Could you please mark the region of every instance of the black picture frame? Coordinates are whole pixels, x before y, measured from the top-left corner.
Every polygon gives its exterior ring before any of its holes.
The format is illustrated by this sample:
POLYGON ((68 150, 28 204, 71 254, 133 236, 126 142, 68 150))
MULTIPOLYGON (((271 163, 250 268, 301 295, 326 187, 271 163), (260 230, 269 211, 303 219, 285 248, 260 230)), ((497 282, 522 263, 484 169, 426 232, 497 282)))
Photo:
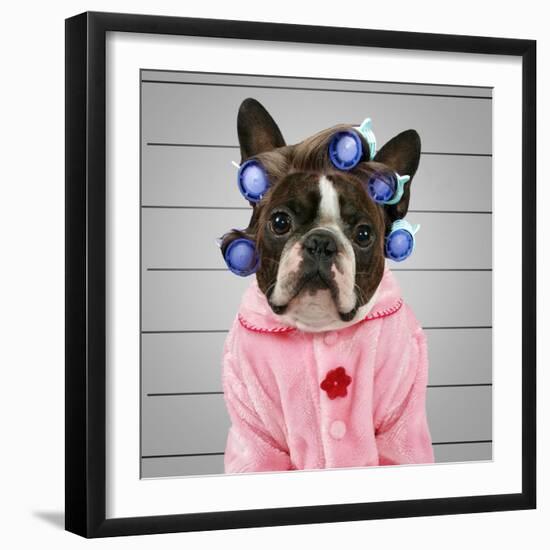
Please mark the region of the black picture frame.
POLYGON ((527 509, 536 507, 536 120, 536 41, 526 40, 250 22, 172 17, 88 12, 66 19, 66 383, 66 530, 87 537, 98 537, 314 523, 527 509), (522 59, 522 214, 522 278, 522 489, 521 493, 401 501, 233 511, 106 519, 106 420, 105 321, 106 307, 105 116, 105 41, 107 31, 161 34, 276 41, 518 56, 522 59))

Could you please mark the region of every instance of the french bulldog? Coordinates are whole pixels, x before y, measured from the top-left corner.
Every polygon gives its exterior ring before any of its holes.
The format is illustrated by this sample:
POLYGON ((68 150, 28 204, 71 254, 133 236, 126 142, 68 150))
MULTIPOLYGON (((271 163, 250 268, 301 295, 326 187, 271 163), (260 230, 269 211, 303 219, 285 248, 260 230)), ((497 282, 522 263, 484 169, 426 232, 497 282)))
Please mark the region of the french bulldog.
POLYGON ((352 171, 336 170, 329 157, 328 150, 330 139, 335 133, 352 129, 351 125, 339 125, 322 131, 295 145, 287 145, 279 128, 269 113, 257 100, 249 98, 242 102, 238 113, 237 124, 242 163, 254 158, 265 168, 271 187, 258 203, 252 203, 253 209, 248 227, 242 231, 235 230, 226 235, 222 244, 222 255, 233 240, 244 236, 255 241, 261 261, 256 276, 259 287, 266 297, 273 312, 279 316, 282 322, 306 331, 323 331, 341 328, 366 315, 371 307, 384 272, 385 259, 384 242, 394 221, 404 218, 408 210, 411 183, 419 164, 421 146, 419 134, 414 130, 404 131, 386 143, 372 160, 368 155, 369 147, 362 136, 364 156, 352 171), (388 172, 407 174, 410 178, 397 205, 379 205, 365 192, 371 174, 388 172))
MULTIPOLYGON (((394 252, 404 242, 399 232, 408 209, 411 185, 420 160, 420 138, 415 130, 404 131, 387 142, 374 156, 366 135, 349 125, 334 126, 293 145, 287 145, 274 119, 258 101, 246 98, 239 108, 237 125, 241 154, 238 182, 241 187, 243 170, 252 163, 269 184, 257 197, 245 192, 253 207, 247 229, 230 231, 221 239, 221 249, 229 268, 240 275, 256 271, 223 346, 223 379, 224 397, 231 421, 224 455, 225 473, 357 467, 411 463, 431 463, 434 459, 425 407, 428 366, 426 338, 413 312, 403 301, 397 282, 385 263, 385 256, 403 258, 394 252), (243 243, 258 256, 250 271, 242 272, 231 266, 231 248, 243 243), (343 136, 361 153, 348 166, 346 148, 340 158, 332 154, 344 140, 333 147, 335 136, 343 136), (386 177, 397 177, 398 190, 390 201, 381 201, 378 185, 386 177), (388 245, 397 234, 396 247, 388 245)), ((414 246, 407 241, 407 255, 414 246)))

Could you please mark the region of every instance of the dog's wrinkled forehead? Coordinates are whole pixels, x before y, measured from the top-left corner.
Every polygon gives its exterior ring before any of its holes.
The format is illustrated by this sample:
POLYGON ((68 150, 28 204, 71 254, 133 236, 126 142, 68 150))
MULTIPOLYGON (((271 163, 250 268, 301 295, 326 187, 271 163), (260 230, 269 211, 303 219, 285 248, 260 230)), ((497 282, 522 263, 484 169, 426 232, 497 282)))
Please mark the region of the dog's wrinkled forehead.
POLYGON ((333 184, 326 176, 322 176, 319 180, 320 200, 318 212, 319 221, 320 225, 340 225, 341 220, 340 213, 340 197, 333 184))
POLYGON ((264 218, 273 211, 282 208, 288 208, 297 219, 301 226, 307 226, 308 223, 320 225, 348 225, 353 226, 361 217, 368 216, 382 220, 381 216, 377 214, 378 210, 373 202, 364 191, 361 181, 349 174, 342 174, 329 170, 325 172, 294 172, 282 178, 265 197, 260 206, 264 218))

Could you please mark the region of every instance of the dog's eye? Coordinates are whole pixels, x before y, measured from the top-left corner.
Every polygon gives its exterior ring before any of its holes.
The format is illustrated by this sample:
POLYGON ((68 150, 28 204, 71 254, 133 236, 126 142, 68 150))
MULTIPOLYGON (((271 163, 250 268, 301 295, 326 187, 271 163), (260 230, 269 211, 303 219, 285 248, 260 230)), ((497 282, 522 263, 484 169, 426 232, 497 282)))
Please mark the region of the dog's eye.
POLYGON ((355 230, 355 239, 356 243, 360 246, 366 246, 371 241, 372 231, 370 226, 366 224, 360 224, 355 230))
POLYGON ((290 230, 291 226, 291 218, 287 213, 283 212, 277 212, 272 215, 271 220, 271 227, 273 232, 278 235, 282 235, 286 233, 290 230))

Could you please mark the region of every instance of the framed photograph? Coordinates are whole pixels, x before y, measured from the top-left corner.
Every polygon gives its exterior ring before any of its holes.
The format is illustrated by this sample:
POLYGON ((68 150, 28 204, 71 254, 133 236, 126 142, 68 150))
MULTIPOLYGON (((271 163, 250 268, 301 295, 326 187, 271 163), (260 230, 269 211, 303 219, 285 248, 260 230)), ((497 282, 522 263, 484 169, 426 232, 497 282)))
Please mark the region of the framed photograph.
POLYGON ((536 361, 535 322, 536 43, 528 40, 86 12, 66 21, 66 529, 86 537, 94 537, 526 509, 536 507, 536 361))

